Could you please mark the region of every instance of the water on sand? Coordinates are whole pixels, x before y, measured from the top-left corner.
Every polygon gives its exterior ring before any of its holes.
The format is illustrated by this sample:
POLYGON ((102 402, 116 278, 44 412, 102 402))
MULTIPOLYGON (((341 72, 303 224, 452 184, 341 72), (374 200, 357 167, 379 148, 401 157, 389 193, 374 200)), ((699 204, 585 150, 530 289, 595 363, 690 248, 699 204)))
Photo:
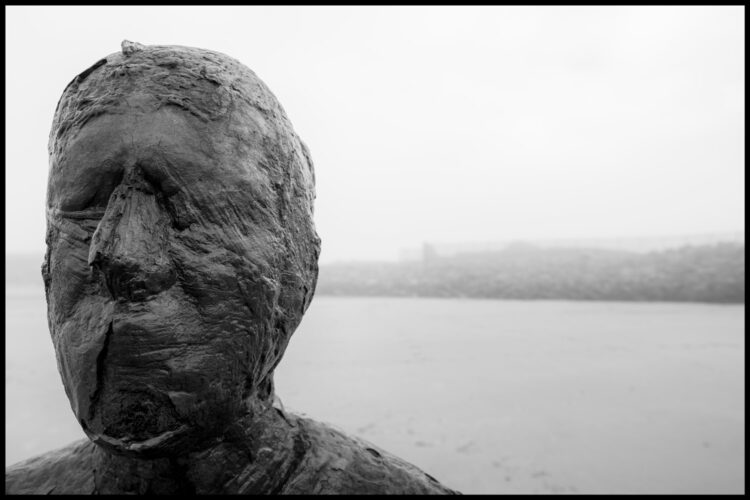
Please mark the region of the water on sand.
MULTIPOLYGON (((413 463, 451 487, 467 493, 543 492, 620 493, 744 493, 744 306, 570 302, 368 298, 335 298, 316 296, 276 373, 277 392, 285 406, 364 438, 413 463)), ((47 326, 43 293, 39 288, 6 287, 6 465, 66 444, 83 436, 71 410, 57 371, 47 326)))

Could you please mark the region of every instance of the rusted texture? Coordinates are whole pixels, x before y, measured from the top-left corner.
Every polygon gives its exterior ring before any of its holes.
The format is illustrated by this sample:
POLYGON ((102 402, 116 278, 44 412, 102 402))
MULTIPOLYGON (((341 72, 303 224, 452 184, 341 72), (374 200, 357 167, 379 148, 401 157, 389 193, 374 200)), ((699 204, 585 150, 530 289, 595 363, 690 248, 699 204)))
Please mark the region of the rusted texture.
POLYGON ((125 41, 121 52, 105 57, 75 78, 64 91, 56 110, 49 142, 50 164, 47 198, 47 251, 42 270, 48 305, 48 321, 63 382, 74 413, 92 443, 82 442, 6 469, 6 493, 383 493, 451 492, 414 467, 366 443, 274 407, 273 372, 313 296, 317 279, 320 242, 313 223, 314 175, 310 155, 270 90, 246 66, 220 53, 180 46, 147 46, 125 41))

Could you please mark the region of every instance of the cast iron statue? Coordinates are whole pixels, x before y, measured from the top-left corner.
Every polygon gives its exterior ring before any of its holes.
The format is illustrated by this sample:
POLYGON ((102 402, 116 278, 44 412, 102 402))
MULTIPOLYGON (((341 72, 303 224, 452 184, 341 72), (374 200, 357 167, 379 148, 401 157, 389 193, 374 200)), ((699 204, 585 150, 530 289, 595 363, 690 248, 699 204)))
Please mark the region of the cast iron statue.
POLYGON ((56 109, 49 142, 50 163, 47 197, 47 251, 42 271, 48 307, 48 322, 64 386, 76 417, 89 439, 6 468, 6 493, 158 494, 417 493, 455 493, 419 469, 366 442, 282 409, 274 400, 273 372, 312 298, 317 280, 320 241, 313 224, 314 177, 312 159, 274 96, 250 69, 221 53, 179 46, 146 46, 125 41, 120 52, 107 56, 76 77, 65 89, 56 109))

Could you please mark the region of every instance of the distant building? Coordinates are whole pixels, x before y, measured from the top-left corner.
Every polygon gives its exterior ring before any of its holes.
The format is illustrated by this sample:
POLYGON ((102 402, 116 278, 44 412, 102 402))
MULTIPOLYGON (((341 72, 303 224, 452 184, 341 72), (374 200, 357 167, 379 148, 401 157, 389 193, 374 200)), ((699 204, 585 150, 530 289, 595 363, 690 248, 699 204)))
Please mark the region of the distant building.
POLYGON ((424 264, 428 264, 434 261, 438 256, 436 251, 433 245, 426 242, 423 243, 422 256, 422 261, 424 264))

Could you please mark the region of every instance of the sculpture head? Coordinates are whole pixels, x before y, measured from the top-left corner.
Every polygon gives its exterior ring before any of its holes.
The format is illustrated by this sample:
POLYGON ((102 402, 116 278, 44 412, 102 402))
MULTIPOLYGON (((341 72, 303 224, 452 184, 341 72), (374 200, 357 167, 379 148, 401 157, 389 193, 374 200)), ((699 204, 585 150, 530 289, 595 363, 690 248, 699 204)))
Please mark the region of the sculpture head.
POLYGON ((47 250, 43 271, 48 307, 48 321, 64 386, 78 420, 92 440, 115 451, 156 455, 168 454, 221 434, 225 428, 259 402, 268 405, 273 395, 273 372, 314 293, 320 244, 313 222, 314 178, 312 160, 273 94, 246 66, 220 53, 178 46, 142 46, 124 41, 122 51, 106 57, 74 79, 64 91, 54 116, 49 145, 50 161, 47 200, 47 250))

